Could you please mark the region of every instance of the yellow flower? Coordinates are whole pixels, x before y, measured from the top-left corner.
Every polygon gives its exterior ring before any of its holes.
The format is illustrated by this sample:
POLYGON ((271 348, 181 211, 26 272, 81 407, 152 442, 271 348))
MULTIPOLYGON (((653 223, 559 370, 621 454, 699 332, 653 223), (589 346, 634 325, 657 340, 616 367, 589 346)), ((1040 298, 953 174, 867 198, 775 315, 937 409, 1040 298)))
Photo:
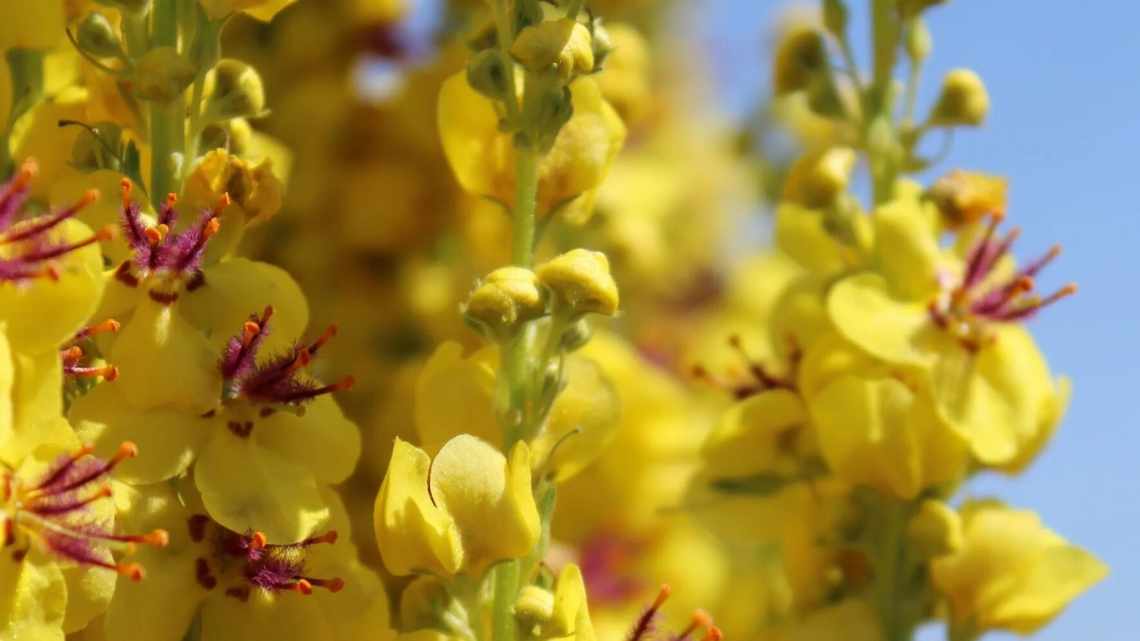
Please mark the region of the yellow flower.
MULTIPOLYGON (((597 188, 606 175, 625 138, 625 128, 619 116, 602 96, 597 84, 592 78, 583 77, 570 84, 574 115, 561 129, 552 147, 539 162, 538 212, 544 215, 597 188)), ((509 207, 513 206, 515 186, 515 152, 510 135, 501 132, 494 103, 471 88, 462 71, 445 81, 440 92, 438 114, 440 134, 447 159, 461 186, 471 193, 492 198, 509 207)))
POLYGON ((374 515, 374 526, 381 555, 388 570, 397 575, 425 572, 446 576, 462 573, 479 577, 493 562, 527 555, 538 541, 540 520, 531 489, 530 454, 525 442, 516 444, 508 458, 486 442, 468 434, 461 434, 448 441, 434 458, 415 446, 397 439, 387 473, 376 499, 374 515))
POLYGON ((116 560, 116 555, 130 554, 137 543, 160 548, 167 543, 168 534, 162 529, 139 535, 117 533, 115 506, 108 498, 124 490, 124 486, 108 483, 107 476, 116 465, 138 453, 134 444, 123 443, 113 458, 104 460, 90 456, 90 448, 79 447, 69 429, 67 442, 47 442, 0 473, 4 493, 0 500, 0 525, 6 553, 0 557, 0 636, 4 638, 64 639, 64 634, 79 631, 107 608, 115 587, 118 574, 139 582, 145 571, 138 563, 116 560))
POLYGON ((262 532, 233 532, 210 520, 192 489, 155 484, 125 492, 119 499, 123 520, 138 528, 161 527, 170 532, 170 544, 162 550, 144 550, 138 555, 149 571, 145 584, 119 586, 102 624, 106 641, 166 641, 182 637, 197 614, 203 638, 217 641, 266 638, 301 641, 354 641, 365 637, 382 641, 394 636, 389 626, 388 601, 378 577, 356 559, 347 513, 338 496, 329 489, 321 490, 321 500, 330 508, 310 533, 285 544, 270 544, 262 532))
POLYGON ((228 196, 229 204, 220 211, 221 231, 209 246, 210 256, 222 257, 234 251, 247 225, 264 222, 274 216, 281 208, 284 188, 282 182, 274 173, 273 159, 266 157, 256 164, 244 160, 221 149, 215 149, 202 156, 186 177, 183 193, 182 210, 189 212, 208 210, 216 205, 223 196, 228 196))
POLYGON ((810 346, 804 360, 802 378, 812 380, 803 386, 822 455, 835 475, 846 482, 873 487, 884 493, 908 500, 931 486, 956 481, 964 475, 967 461, 965 442, 938 415, 933 398, 921 386, 921 382, 892 373, 889 368, 862 355, 859 350, 833 333, 810 346))
MULTIPOLYGON (((297 336, 278 337, 294 347, 268 358, 260 358, 274 310, 268 308, 260 317, 253 315, 229 341, 219 360, 215 351, 211 365, 187 363, 197 371, 206 372, 201 386, 211 392, 212 400, 204 409, 175 404, 179 394, 168 391, 153 394, 148 403, 137 402, 138 389, 122 389, 123 377, 114 383, 101 385, 72 404, 71 415, 80 433, 100 450, 114 440, 128 438, 153 448, 153 455, 121 469, 121 477, 137 483, 151 483, 177 476, 194 461, 194 478, 210 517, 238 533, 259 528, 274 543, 299 539, 327 514, 319 496, 318 485, 340 483, 352 472, 361 448, 358 431, 328 395, 352 385, 351 377, 330 385, 322 385, 302 372, 304 367, 332 335, 328 331, 312 343, 296 342, 297 336)), ((125 361, 120 365, 124 372, 133 366, 148 372, 153 385, 179 386, 181 372, 170 363, 155 360, 125 361)), ((175 357, 179 341, 185 347, 193 336, 192 329, 173 339, 176 347, 168 352, 175 357)), ((161 314, 170 314, 170 308, 151 304, 161 314)), ((194 353, 209 353, 205 347, 194 353)))
POLYGON ((603 95, 621 116, 626 125, 633 125, 643 119, 653 106, 649 43, 631 24, 608 22, 604 26, 614 49, 606 56, 597 80, 603 95))
POLYGON ((1071 544, 1044 526, 1032 511, 1012 509, 995 502, 974 502, 962 507, 965 542, 958 552, 934 560, 931 565, 931 578, 935 587, 948 601, 951 624, 979 633, 991 630, 1008 630, 1024 635, 1033 633, 1058 615, 1070 601, 1105 577, 1108 567, 1087 552, 1071 544))
POLYGON ((619 295, 617 285, 610 273, 609 263, 604 253, 583 249, 575 249, 558 256, 537 267, 536 272, 539 281, 553 292, 557 300, 564 304, 567 312, 575 316, 587 313, 596 313, 604 315, 615 315, 619 304, 619 295))

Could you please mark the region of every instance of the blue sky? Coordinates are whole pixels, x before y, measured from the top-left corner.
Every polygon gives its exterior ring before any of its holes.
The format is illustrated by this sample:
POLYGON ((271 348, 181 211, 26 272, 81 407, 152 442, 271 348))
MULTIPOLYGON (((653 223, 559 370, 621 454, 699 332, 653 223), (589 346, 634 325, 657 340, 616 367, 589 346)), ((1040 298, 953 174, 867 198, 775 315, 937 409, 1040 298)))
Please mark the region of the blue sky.
MULTIPOLYGON (((1010 221, 1024 228, 1018 246, 1023 257, 1062 242, 1065 252, 1041 278, 1045 291, 1071 280, 1080 283, 1080 293, 1031 321, 1033 329, 1054 370, 1074 379, 1074 399, 1058 436, 1033 469, 1017 479, 981 479, 970 486, 974 494, 996 493, 1012 504, 1036 509, 1053 529, 1096 553, 1111 565, 1111 577, 1074 603, 1053 625, 1034 637, 1043 641, 1075 640, 1132 641, 1137 627, 1122 615, 1135 610, 1140 593, 1140 463, 1140 338, 1140 286, 1140 36, 1140 4, 1117 0, 1099 3, 1096 11, 1076 3, 986 2, 954 0, 929 12, 934 45, 919 104, 930 104, 942 74, 959 65, 977 70, 989 87, 992 109, 985 127, 958 135, 943 168, 964 167, 1006 175, 1011 183, 1010 221)), ((759 0, 708 0, 691 5, 727 112, 744 113, 767 87, 767 37, 784 3, 759 0)), ((850 3, 857 49, 866 52, 866 11, 866 0, 850 3)), ((942 639, 941 633, 927 632, 923 640, 942 639)))

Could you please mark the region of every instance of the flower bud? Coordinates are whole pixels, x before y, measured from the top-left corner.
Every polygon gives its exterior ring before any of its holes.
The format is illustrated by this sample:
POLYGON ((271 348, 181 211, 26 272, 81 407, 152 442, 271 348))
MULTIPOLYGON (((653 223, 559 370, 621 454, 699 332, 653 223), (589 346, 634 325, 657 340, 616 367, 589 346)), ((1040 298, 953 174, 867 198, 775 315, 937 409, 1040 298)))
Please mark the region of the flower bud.
POLYGON ((594 58, 594 68, 599 69, 603 66, 609 55, 617 48, 611 34, 610 29, 604 26, 600 18, 594 18, 591 23, 590 31, 591 33, 591 46, 594 58))
POLYGON ((514 327, 521 321, 529 320, 542 315, 545 311, 545 301, 535 273, 528 269, 512 266, 495 269, 479 283, 469 296, 463 307, 463 311, 466 317, 480 325, 495 330, 506 330, 514 327))
POLYGON ((912 61, 921 61, 926 59, 929 55, 933 47, 932 37, 926 25, 924 20, 915 18, 911 27, 907 32, 905 40, 906 51, 909 57, 912 61))
POLYGON ((265 98, 262 82, 256 70, 243 62, 232 59, 222 59, 207 76, 205 116, 208 122, 230 119, 236 117, 252 117, 261 114, 265 107, 265 98))
POLYGON ((942 501, 934 499, 928 499, 921 502, 918 510, 910 519, 906 528, 906 535, 909 542, 923 558, 929 559, 952 553, 960 549, 963 543, 963 535, 961 519, 955 510, 942 501))
POLYGON ((1007 182, 1005 178, 974 172, 956 170, 937 180, 927 191, 927 196, 934 202, 947 225, 953 227, 973 223, 990 214, 1001 215, 1005 213, 1007 204, 1007 182))
POLYGON ((785 185, 785 199, 799 203, 810 208, 818 208, 828 206, 847 189, 856 161, 855 151, 848 147, 833 147, 822 151, 804 155, 793 164, 785 185))
POLYGON ((537 97, 526 111, 526 118, 534 132, 538 132, 537 148, 549 151, 562 129, 570 120, 574 114, 573 97, 569 88, 553 84, 546 84, 539 89, 537 97))
POLYGON ((989 97, 982 80, 975 72, 967 69, 956 69, 949 72, 944 79, 939 97, 930 114, 929 123, 935 126, 958 126, 962 125, 977 126, 983 123, 989 108, 989 97))
POLYGON ((103 15, 97 12, 92 12, 86 16, 78 26, 76 40, 82 50, 97 57, 110 57, 122 55, 123 51, 119 40, 110 21, 103 15))
POLYGON ((844 36, 846 30, 848 19, 848 11, 846 6, 842 0, 824 0, 822 16, 823 23, 828 32, 839 38, 844 36))
POLYGON ((546 21, 525 28, 519 33, 510 50, 511 54, 530 71, 541 71, 554 67, 559 77, 566 83, 575 75, 589 73, 593 70, 595 60, 590 31, 585 26, 573 19, 565 18, 546 21))
POLYGON ((520 622, 527 626, 539 625, 548 621, 552 618, 554 611, 554 594, 548 590, 534 585, 527 585, 520 590, 515 606, 515 613, 520 622))
POLYGON ((494 49, 486 49, 479 52, 472 57, 467 66, 466 73, 468 84, 481 94, 493 100, 501 101, 506 99, 510 91, 507 73, 511 73, 499 52, 494 49))
POLYGON ((177 99, 195 78, 195 69, 189 62, 179 55, 175 47, 161 47, 150 50, 142 56, 135 67, 134 76, 134 92, 140 99, 161 102, 167 102, 177 99))
POLYGON ((821 33, 813 27, 797 27, 783 36, 777 47, 775 55, 775 65, 773 75, 774 88, 777 95, 801 90, 808 87, 815 74, 825 71, 827 63, 826 51, 821 33))
POLYGON ((569 352, 574 351, 584 346, 589 340, 593 333, 591 325, 587 319, 583 318, 574 323, 562 334, 560 342, 562 348, 569 352))
POLYGON ((597 313, 605 315, 614 315, 618 309, 619 297, 617 286, 610 272, 608 260, 603 253, 584 249, 574 249, 557 257, 538 267, 536 271, 539 280, 553 292, 559 300, 565 303, 573 314, 597 313))
POLYGON ((235 118, 222 122, 209 124, 203 129, 200 146, 204 149, 226 149, 232 154, 240 156, 249 151, 252 142, 253 132, 247 120, 243 118, 235 118))

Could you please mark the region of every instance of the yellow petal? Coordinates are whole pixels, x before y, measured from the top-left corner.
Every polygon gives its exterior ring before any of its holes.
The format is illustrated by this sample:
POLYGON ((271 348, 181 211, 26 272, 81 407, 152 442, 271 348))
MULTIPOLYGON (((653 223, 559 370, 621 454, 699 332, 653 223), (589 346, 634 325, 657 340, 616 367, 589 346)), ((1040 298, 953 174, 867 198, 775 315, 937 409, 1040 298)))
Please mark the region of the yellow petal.
POLYGON ((489 444, 471 435, 461 434, 448 441, 432 462, 429 481, 431 497, 453 517, 462 537, 467 566, 477 577, 487 565, 502 559, 522 557, 529 553, 537 541, 540 529, 539 519, 531 488, 529 448, 521 441, 513 447, 509 460, 489 444))
MULTIPOLYGON (((57 349, 89 320, 99 303, 104 283, 102 258, 99 246, 95 244, 69 252, 55 261, 60 279, 39 278, 23 286, 5 285, 0 288, 0 321, 6 321, 8 336, 23 352, 40 353, 57 349)), ((93 235, 91 229, 77 220, 67 220, 57 226, 52 237, 52 242, 73 243, 88 239, 93 235)))
POLYGON ((210 433, 211 422, 194 413, 178 409, 160 407, 145 409, 136 408, 123 395, 117 382, 105 382, 73 401, 69 414, 81 441, 95 445, 95 455, 105 458, 112 456, 122 442, 132 441, 139 447, 139 456, 122 461, 115 469, 115 476, 128 483, 139 484, 153 483, 175 477, 187 470, 210 433))
POLYGON ((770 390, 755 395, 735 404, 728 410, 709 436, 703 447, 703 456, 718 476, 730 477, 766 472, 786 472, 791 470, 778 470, 777 466, 781 459, 780 443, 785 435, 798 429, 807 422, 807 411, 799 396, 787 390, 770 390))
POLYGON ((46 559, 38 552, 33 550, 22 562, 14 562, 7 553, 0 558, 0 638, 36 641, 64 641, 64 634, 62 628, 67 600, 67 589, 62 572, 52 560, 46 559))
POLYGON ((316 526, 328 517, 328 510, 321 498, 315 478, 301 465, 283 458, 279 454, 260 446, 253 439, 237 437, 222 426, 214 426, 214 432, 201 453, 194 468, 195 481, 210 517, 227 528, 237 532, 262 531, 271 543, 290 543, 301 540, 312 534, 316 526))
POLYGON ((360 456, 361 446, 360 434, 355 424, 347 419, 335 401, 328 395, 318 397, 304 406, 304 415, 297 416, 285 411, 280 411, 258 421, 252 435, 258 444, 304 466, 323 484, 337 484, 345 480, 352 472, 360 456))
POLYGON ((463 347, 456 342, 448 341, 438 347, 424 366, 416 382, 414 402, 415 425, 423 448, 430 455, 435 455, 449 439, 461 433, 467 433, 489 442, 500 442, 502 431, 494 405, 496 382, 495 369, 499 353, 497 348, 484 348, 467 357, 463 357, 463 347))
POLYGON ((165 306, 147 299, 142 301, 132 318, 123 325, 110 351, 109 360, 119 368, 119 377, 114 383, 135 408, 169 407, 201 414, 214 407, 221 395, 221 377, 217 367, 218 351, 212 349, 203 336, 182 317, 176 306, 165 306))
POLYGON ((555 482, 561 482, 573 477, 600 455, 616 435, 620 411, 619 401, 611 383, 594 361, 576 354, 565 359, 564 374, 567 385, 557 396, 551 408, 544 428, 531 444, 534 451, 534 461, 550 471, 555 482))
POLYGON ((920 348, 918 342, 925 332, 934 330, 924 305, 899 299, 892 295, 885 277, 871 272, 865 272, 843 279, 832 288, 827 299, 827 311, 832 321, 843 336, 876 357, 891 363, 924 367, 930 363, 932 357, 920 348))
POLYGON ((387 569, 395 575, 405 575, 423 571, 450 576, 458 572, 464 561, 464 551, 455 519, 437 504, 428 488, 432 459, 422 450, 398 438, 394 445, 388 469, 374 505, 374 528, 381 556, 387 569))
POLYGON ((184 315, 187 321, 207 338, 215 351, 215 359, 221 354, 221 349, 229 338, 240 333, 244 322, 253 314, 261 314, 266 306, 274 306, 271 330, 262 345, 261 354, 272 354, 289 348, 301 337, 309 322, 308 304, 298 284, 285 270, 267 263, 240 258, 235 258, 208 266, 203 271, 205 283, 194 291, 184 293, 178 304, 179 311, 184 315))

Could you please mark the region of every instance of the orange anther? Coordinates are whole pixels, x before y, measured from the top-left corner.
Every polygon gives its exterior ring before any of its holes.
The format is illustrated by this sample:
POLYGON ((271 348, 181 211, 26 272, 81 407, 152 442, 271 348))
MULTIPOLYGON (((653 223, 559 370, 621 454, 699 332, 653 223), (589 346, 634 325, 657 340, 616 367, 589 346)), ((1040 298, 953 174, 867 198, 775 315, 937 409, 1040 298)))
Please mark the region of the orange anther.
POLYGON ((138 563, 120 563, 114 567, 120 575, 128 577, 133 581, 137 582, 140 581, 144 578, 144 570, 138 563))
POLYGON ((121 443, 116 453, 113 457, 112 460, 116 462, 137 457, 138 453, 138 447, 134 442, 126 441, 121 443))
POLYGON ((251 535, 250 544, 253 549, 262 549, 266 547, 268 543, 266 535, 262 532, 256 531, 251 535))
POLYGON ((220 218, 214 217, 206 224, 203 230, 203 235, 204 239, 208 239, 215 235, 220 230, 220 218))
POLYGON ((295 589, 299 592, 305 595, 310 595, 312 592, 312 584, 308 580, 301 578, 303 579, 299 579, 295 585, 295 589))
POLYGON ((165 547, 169 542, 169 535, 167 531, 163 529, 157 529, 149 533, 142 535, 142 542, 157 547, 165 547))

